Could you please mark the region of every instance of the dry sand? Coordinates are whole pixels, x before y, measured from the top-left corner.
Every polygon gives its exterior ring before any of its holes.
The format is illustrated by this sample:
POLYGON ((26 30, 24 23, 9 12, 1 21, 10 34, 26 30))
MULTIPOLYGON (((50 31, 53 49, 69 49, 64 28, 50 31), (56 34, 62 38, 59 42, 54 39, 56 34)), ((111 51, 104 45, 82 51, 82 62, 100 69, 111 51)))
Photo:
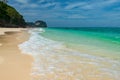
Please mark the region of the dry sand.
POLYGON ((31 74, 30 76, 31 70, 31 65, 33 64, 31 64, 33 60, 31 56, 23 54, 21 54, 21 52, 18 47, 18 45, 27 40, 29 36, 30 35, 26 32, 28 31, 20 31, 23 29, 17 28, 18 29, 14 28, 9 29, 5 28, 0 28, 0 80, 31 80, 31 74), (3 33, 6 32, 5 34, 3 33))

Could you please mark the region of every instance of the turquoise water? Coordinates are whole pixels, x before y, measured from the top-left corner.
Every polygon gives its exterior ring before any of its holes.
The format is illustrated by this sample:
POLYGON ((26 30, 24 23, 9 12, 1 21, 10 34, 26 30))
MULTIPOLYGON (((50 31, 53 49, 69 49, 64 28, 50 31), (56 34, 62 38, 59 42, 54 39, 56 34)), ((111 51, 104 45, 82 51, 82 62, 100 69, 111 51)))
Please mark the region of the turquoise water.
POLYGON ((19 45, 19 47, 22 51, 24 53, 28 54, 32 56, 34 60, 32 64, 32 68, 31 72, 32 80, 119 80, 120 78, 120 28, 50 28, 42 29, 36 28, 38 29, 33 29, 29 30, 30 35, 30 39, 27 41, 19 45))
POLYGON ((66 47, 75 49, 89 53, 98 55, 102 56, 109 57, 116 59, 120 59, 120 28, 97 28, 93 27, 95 28, 49 28, 45 29, 45 32, 41 34, 43 36, 53 40, 61 42, 66 45, 66 47))

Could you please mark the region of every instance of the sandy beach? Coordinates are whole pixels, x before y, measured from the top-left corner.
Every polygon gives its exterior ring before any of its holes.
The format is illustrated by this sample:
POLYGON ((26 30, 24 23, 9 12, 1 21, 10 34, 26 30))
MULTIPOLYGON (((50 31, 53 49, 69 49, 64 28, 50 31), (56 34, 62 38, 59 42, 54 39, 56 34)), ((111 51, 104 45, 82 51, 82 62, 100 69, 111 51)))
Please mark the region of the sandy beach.
POLYGON ((31 80, 31 74, 30 76, 31 71, 31 67, 32 63, 33 60, 31 56, 23 54, 21 52, 18 47, 18 45, 27 40, 28 40, 29 34, 28 35, 27 31, 23 31, 23 29, 19 28, 0 28, 0 80, 31 80))

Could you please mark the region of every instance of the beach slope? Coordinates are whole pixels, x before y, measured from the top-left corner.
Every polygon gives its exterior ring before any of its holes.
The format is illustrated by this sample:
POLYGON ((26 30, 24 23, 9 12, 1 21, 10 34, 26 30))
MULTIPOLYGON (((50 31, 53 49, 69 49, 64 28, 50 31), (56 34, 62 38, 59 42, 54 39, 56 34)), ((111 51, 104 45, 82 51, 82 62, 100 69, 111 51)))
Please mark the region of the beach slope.
POLYGON ((22 54, 18 47, 18 45, 27 40, 29 36, 30 35, 26 32, 28 31, 23 31, 20 27, 19 29, 17 28, 0 28, 0 80, 31 80, 30 73, 31 73, 31 69, 32 57, 28 55, 22 54))

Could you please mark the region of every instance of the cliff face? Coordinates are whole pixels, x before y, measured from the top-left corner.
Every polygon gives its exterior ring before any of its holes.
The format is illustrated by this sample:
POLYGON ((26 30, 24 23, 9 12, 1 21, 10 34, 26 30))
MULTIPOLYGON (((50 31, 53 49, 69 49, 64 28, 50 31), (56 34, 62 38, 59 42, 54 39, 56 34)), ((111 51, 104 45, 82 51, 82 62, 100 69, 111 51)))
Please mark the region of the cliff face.
POLYGON ((23 20, 23 16, 18 12, 17 11, 16 9, 0 1, 0 26, 8 27, 12 27, 23 26, 26 24, 24 18, 23 20))

